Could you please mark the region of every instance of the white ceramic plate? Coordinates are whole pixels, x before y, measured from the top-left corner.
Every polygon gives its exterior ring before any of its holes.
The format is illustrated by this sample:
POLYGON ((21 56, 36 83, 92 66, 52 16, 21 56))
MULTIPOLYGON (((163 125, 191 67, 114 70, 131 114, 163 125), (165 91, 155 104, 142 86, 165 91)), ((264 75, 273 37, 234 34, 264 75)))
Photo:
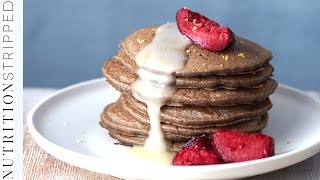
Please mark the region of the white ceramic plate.
POLYGON ((281 84, 271 98, 274 105, 270 113, 268 126, 263 132, 275 138, 276 155, 272 157, 263 159, 245 162, 218 165, 198 166, 180 167, 153 165, 137 159, 133 157, 128 153, 129 147, 113 144, 118 142, 112 138, 99 126, 100 114, 105 106, 111 102, 115 101, 119 95, 115 90, 102 79, 98 79, 82 83, 63 89, 34 107, 28 119, 28 124, 29 130, 39 146, 53 156, 63 161, 82 168, 127 179, 229 179, 249 177, 283 168, 304 160, 320 151, 320 103, 301 92, 292 88, 282 85, 281 84))

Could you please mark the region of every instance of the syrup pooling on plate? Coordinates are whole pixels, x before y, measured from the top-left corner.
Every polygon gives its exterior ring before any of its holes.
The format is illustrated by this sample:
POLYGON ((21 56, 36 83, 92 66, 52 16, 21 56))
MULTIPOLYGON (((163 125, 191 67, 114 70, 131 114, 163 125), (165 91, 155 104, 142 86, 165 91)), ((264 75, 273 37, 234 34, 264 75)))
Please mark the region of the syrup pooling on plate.
POLYGON ((161 127, 161 116, 160 109, 163 104, 176 92, 177 88, 175 85, 176 78, 173 72, 183 69, 187 59, 185 53, 186 47, 191 44, 191 41, 181 34, 177 27, 176 23, 168 23, 159 27, 155 32, 155 36, 150 44, 143 48, 135 57, 135 61, 139 68, 138 73, 138 78, 131 86, 131 91, 133 96, 147 105, 149 118, 150 128, 149 135, 145 142, 143 149, 146 151, 157 153, 169 153, 167 150, 168 142, 166 142, 161 127))

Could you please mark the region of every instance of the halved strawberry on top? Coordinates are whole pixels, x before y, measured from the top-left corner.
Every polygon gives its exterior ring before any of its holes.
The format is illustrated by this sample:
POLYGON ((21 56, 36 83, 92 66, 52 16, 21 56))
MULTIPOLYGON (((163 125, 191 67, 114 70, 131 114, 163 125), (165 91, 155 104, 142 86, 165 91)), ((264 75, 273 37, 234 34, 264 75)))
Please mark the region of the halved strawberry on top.
POLYGON ((193 41, 194 43, 199 45, 203 48, 213 51, 221 51, 231 45, 235 42, 235 36, 233 32, 227 27, 221 26, 216 22, 211 20, 204 16, 190 10, 186 8, 182 8, 177 11, 176 18, 177 24, 180 31, 183 34, 193 41))

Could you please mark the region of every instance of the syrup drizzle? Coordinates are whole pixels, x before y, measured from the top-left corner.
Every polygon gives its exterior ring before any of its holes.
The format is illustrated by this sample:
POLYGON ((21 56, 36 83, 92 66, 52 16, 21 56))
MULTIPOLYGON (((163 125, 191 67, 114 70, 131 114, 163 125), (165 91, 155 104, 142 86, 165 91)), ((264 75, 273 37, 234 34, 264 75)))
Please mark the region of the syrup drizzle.
POLYGON ((160 109, 165 103, 177 91, 177 87, 175 85, 176 77, 173 73, 184 68, 187 59, 185 53, 186 47, 191 44, 191 41, 181 34, 176 24, 177 23, 168 23, 159 27, 155 32, 155 36, 150 44, 143 48, 135 57, 135 61, 139 68, 138 71, 138 78, 131 86, 132 95, 137 99, 143 102, 147 105, 150 127, 149 135, 144 144, 143 148, 139 147, 139 151, 145 151, 150 157, 150 153, 162 157, 166 156, 168 160, 171 164, 172 157, 171 153, 167 150, 170 143, 166 141, 161 128, 161 113, 160 109))

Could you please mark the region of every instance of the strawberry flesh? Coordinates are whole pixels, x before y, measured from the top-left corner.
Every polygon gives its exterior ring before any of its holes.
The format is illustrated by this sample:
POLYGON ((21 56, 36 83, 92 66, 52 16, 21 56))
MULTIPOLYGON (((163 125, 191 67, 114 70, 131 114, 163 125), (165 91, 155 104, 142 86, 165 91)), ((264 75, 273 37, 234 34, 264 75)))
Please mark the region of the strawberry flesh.
POLYGON ((253 134, 246 133, 227 130, 221 130, 223 131, 212 132, 211 137, 212 141, 212 145, 221 158, 226 162, 239 162, 258 159, 269 157, 274 155, 274 141, 272 137, 262 134, 257 133, 253 134))
POLYGON ((181 8, 183 9, 178 10, 176 15, 176 19, 179 30, 183 34, 193 41, 194 43, 199 45, 203 48, 213 51, 221 51, 231 45, 235 42, 235 36, 233 32, 227 27, 221 26, 216 22, 211 20, 204 16, 190 10, 186 8, 181 8))
POLYGON ((206 137, 202 136, 200 137, 194 138, 187 142, 185 146, 178 152, 177 153, 174 158, 172 164, 176 166, 181 166, 200 165, 219 164, 223 163, 222 159, 216 154, 211 144, 211 140, 206 137))

